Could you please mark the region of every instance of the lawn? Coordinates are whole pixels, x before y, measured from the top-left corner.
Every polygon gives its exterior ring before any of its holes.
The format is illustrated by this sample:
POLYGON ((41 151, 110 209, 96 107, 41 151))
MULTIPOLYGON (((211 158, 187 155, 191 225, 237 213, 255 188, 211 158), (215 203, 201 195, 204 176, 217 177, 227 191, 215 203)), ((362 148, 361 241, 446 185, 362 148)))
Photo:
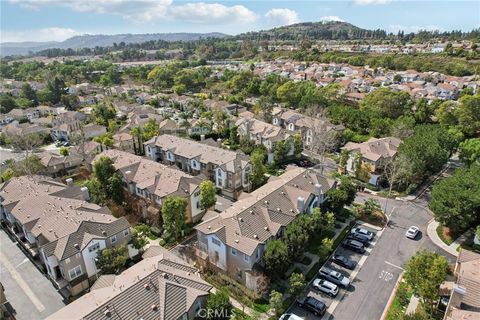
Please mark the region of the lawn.
POLYGON ((405 282, 401 282, 397 291, 394 299, 386 317, 386 320, 401 320, 409 303, 410 299, 413 294, 405 282))

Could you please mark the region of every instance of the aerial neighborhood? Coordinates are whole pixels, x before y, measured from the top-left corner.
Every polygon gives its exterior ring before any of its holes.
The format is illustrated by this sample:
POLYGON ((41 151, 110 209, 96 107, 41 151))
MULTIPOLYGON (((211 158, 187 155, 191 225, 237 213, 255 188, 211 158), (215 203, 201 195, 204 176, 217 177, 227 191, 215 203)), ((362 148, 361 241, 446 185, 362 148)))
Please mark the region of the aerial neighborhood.
MULTIPOLYGON (((323 17, 320 22, 300 22, 296 10, 274 8, 252 18, 272 22, 282 14, 292 18, 277 25, 242 27, 236 36, 215 32, 75 35, 65 41, 0 43, 0 319, 134 319, 293 320, 305 319, 480 320, 480 30, 446 25, 438 30, 400 28, 396 31, 357 27, 336 17, 323 17)), ((27 17, 27 12, 54 8, 74 17, 92 13, 92 22, 108 14, 116 21, 127 10, 124 20, 152 19, 170 21, 173 29, 179 18, 193 29, 205 22, 194 3, 164 4, 124 0, 60 4, 55 2, 1 3, 2 11, 27 17), (143 14, 144 5, 153 6, 143 14)), ((243 5, 202 3, 214 22, 223 11, 232 16, 216 23, 235 24, 234 15, 251 11, 243 5)), ((391 1, 352 1, 350 10, 364 6, 394 19, 391 1)), ((312 2, 300 1, 302 7, 310 8, 312 2)), ((444 16, 432 9, 432 18, 444 16)), ((478 11, 473 2, 465 6, 478 11)))

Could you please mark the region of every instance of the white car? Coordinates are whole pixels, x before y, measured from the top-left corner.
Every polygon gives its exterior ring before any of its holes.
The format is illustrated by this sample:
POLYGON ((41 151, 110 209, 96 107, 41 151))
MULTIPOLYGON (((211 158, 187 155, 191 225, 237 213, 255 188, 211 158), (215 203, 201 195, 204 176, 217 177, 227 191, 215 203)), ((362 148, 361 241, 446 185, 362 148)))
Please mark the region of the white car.
POLYGON ((405 236, 410 239, 415 239, 419 232, 419 228, 416 226, 411 226, 406 232, 405 236))
POLYGON ((338 286, 333 283, 326 280, 320 279, 318 278, 314 280, 313 284, 313 288, 318 291, 322 292, 329 295, 329 296, 334 297, 338 294, 339 289, 338 286))
POLYGON ((376 235, 372 232, 364 228, 358 227, 354 228, 351 231, 352 234, 360 234, 366 237, 370 242, 375 236, 376 235))
POLYGON ((282 315, 279 319, 280 320, 304 320, 304 318, 303 318, 291 313, 286 313, 282 315))

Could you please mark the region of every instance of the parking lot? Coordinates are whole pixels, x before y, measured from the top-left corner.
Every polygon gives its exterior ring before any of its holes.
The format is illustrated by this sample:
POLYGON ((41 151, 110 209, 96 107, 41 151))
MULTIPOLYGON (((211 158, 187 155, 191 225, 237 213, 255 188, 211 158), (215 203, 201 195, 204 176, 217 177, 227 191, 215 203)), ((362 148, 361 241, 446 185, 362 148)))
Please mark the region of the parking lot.
MULTIPOLYGON (((312 296, 326 304, 327 310, 325 314, 322 318, 325 319, 329 319, 337 307, 345 297, 355 292, 358 283, 354 281, 359 271, 374 248, 382 232, 366 226, 361 227, 377 234, 375 236, 366 249, 364 254, 357 253, 339 246, 335 252, 336 253, 344 256, 355 262, 356 266, 352 271, 335 263, 330 260, 325 264, 325 266, 341 273, 350 279, 350 285, 348 289, 340 289, 336 297, 332 297, 322 292, 320 292, 314 289, 311 282, 305 295, 312 296)), ((300 307, 295 303, 288 312, 293 313, 305 319, 320 319, 310 312, 300 307)), ((387 278, 393 277, 393 275, 385 273, 384 277, 387 278)))

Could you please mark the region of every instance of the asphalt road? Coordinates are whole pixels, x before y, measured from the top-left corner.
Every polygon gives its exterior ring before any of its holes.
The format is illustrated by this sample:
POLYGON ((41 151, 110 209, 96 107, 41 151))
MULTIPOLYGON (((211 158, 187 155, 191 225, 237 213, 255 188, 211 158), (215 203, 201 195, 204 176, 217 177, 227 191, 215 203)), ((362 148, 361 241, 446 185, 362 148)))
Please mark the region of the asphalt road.
POLYGON ((38 320, 43 319, 65 306, 62 297, 57 291, 52 284, 33 264, 20 249, 8 236, 3 230, 0 230, 0 279, 5 289, 5 294, 8 301, 16 313, 14 315, 16 319, 23 320, 38 320))
MULTIPOLYGON (((425 201, 420 200, 416 203, 398 201, 390 199, 388 200, 387 213, 390 217, 390 223, 381 236, 353 282, 354 291, 348 292, 333 313, 330 319, 349 320, 349 319, 362 320, 380 319, 395 285, 403 270, 401 266, 420 249, 438 252, 446 256, 450 263, 454 262, 455 258, 437 247, 426 237, 426 228, 428 221, 432 218, 429 212, 423 207, 425 201), (412 224, 420 227, 421 233, 415 240, 406 239, 405 232, 412 224)), ((359 194, 357 198, 359 202, 373 196, 359 194)), ((381 203, 383 209, 385 206, 385 199, 377 198, 381 203)))

